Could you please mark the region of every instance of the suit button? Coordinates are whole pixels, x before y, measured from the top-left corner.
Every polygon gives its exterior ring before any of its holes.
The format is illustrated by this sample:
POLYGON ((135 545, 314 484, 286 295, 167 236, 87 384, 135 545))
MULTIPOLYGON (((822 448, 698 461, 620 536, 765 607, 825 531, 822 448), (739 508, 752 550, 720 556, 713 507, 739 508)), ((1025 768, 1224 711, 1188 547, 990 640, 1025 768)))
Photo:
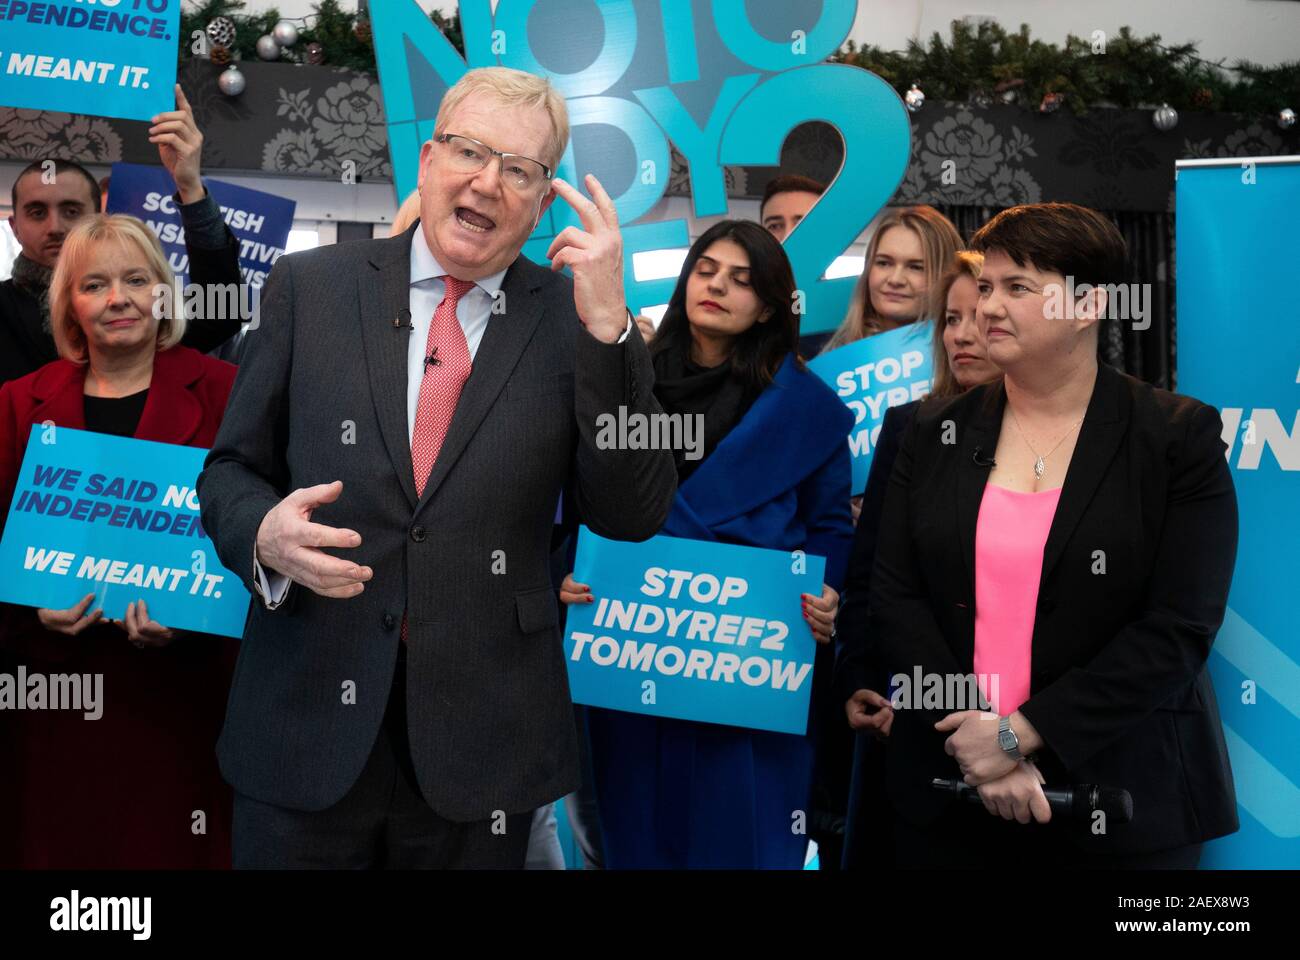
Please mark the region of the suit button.
POLYGON ((411 528, 410 533, 411 537, 415 542, 419 543, 424 541, 426 537, 426 530, 424 526, 420 525, 416 525, 411 528))
POLYGON ((390 613, 384 613, 382 619, 383 628, 387 631, 391 631, 395 625, 395 617, 390 613))

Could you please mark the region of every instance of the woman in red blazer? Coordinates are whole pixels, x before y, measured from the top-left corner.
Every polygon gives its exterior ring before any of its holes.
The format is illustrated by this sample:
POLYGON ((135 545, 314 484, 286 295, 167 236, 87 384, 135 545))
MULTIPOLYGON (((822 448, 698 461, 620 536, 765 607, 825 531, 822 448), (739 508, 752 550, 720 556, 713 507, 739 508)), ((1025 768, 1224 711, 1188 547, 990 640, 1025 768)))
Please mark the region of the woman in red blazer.
MULTIPOLYGON (((231 795, 220 776, 214 754, 236 651, 234 640, 168 628, 152 620, 144 601, 131 604, 122 622, 105 620, 90 596, 69 597, 69 610, 42 610, 6 605, 0 606, 0 644, 32 674, 102 674, 101 715, 93 721, 77 710, 4 711, 0 747, 13 788, 0 801, 0 858, 5 865, 32 868, 217 868, 229 866, 231 795)), ((172 283, 172 274, 155 237, 141 221, 122 215, 85 220, 69 234, 51 284, 51 327, 62 358, 0 388, 0 525, 7 516, 32 424, 40 423, 198 447, 210 446, 220 424, 237 368, 180 345, 185 319, 153 316, 155 285, 172 283)))

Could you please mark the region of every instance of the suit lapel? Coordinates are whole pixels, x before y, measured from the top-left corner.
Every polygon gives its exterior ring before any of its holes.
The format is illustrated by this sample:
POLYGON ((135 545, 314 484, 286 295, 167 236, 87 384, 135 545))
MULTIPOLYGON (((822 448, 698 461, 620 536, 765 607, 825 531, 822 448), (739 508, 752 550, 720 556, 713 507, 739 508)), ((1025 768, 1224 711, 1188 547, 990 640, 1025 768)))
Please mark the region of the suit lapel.
POLYGON ((359 277, 362 337, 367 369, 380 430, 394 469, 413 509, 418 501, 414 482, 407 414, 407 396, 409 328, 394 328, 394 321, 403 309, 410 309, 410 247, 413 231, 419 227, 415 226, 374 253, 359 277))
MULTIPOLYGON (((461 392, 453 418, 416 508, 417 513, 427 504, 471 439, 498 396, 534 333, 543 312, 540 298, 533 295, 540 285, 528 277, 532 265, 521 257, 516 260, 505 277, 502 287, 506 311, 491 315, 474 360, 470 375, 461 392)), ((407 475, 413 473, 407 444, 407 475)))
POLYGON ((1118 372, 1104 364, 1099 364, 1097 379, 1070 463, 1045 547, 1040 583, 1046 583, 1050 573, 1063 554, 1065 546, 1093 498, 1102 479, 1109 468, 1128 427, 1129 412, 1122 380, 1118 372))
POLYGON ((1005 406, 1005 394, 999 382, 984 388, 984 397, 973 403, 971 420, 962 434, 955 468, 957 491, 955 502, 960 543, 960 551, 968 581, 969 595, 974 597, 975 531, 980 507, 991 467, 978 465, 977 461, 993 460, 1005 406))

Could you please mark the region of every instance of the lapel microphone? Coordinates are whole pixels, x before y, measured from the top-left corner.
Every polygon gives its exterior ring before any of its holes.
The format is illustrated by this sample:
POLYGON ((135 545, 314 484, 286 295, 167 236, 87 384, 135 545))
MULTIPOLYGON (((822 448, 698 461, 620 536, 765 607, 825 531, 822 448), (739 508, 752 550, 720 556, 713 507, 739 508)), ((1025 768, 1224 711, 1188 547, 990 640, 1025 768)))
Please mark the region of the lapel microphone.
POLYGON ((976 466, 990 468, 996 466, 996 461, 991 457, 985 458, 981 456, 982 451, 982 447, 977 446, 974 451, 972 457, 972 461, 976 466))
POLYGON ((442 361, 437 358, 436 355, 438 347, 435 345, 433 348, 432 353, 423 359, 426 370, 429 366, 434 366, 441 365, 442 361))
POLYGON ((397 317, 391 322, 396 330, 405 327, 409 330, 413 330, 413 325, 411 321, 411 313, 408 307, 403 307, 398 313, 397 317))

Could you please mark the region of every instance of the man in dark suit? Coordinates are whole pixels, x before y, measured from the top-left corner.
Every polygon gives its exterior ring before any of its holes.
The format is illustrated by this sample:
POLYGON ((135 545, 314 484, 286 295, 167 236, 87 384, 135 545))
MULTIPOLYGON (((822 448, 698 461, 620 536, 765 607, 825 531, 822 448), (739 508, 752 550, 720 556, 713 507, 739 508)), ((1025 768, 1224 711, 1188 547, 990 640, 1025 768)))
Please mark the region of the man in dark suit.
MULTIPOLYGON (((103 203, 100 186, 86 168, 67 160, 35 161, 19 173, 13 184, 11 227, 22 248, 13 266, 13 277, 0 283, 0 383, 17 379, 59 358, 49 328, 48 285, 67 233, 82 218, 99 212, 103 203)), ((220 209, 203 188, 200 167, 203 138, 181 88, 176 85, 177 110, 158 115, 150 129, 150 140, 159 146, 160 159, 177 184, 174 198, 183 224, 192 284, 240 283, 239 243, 225 224, 220 209)), ((196 316, 189 319, 183 344, 205 352, 219 347, 240 331, 240 316, 196 316)))
POLYGON ((596 448, 596 420, 604 412, 658 413, 648 352, 623 302, 621 241, 613 203, 592 177, 594 203, 551 175, 569 137, 563 100, 546 82, 517 70, 472 70, 447 93, 420 159, 421 220, 401 236, 283 256, 271 274, 225 421, 198 482, 204 525, 225 564, 255 591, 218 752, 224 774, 236 789, 235 866, 523 866, 532 810, 578 787, 578 753, 548 556, 556 503, 567 486, 584 522, 604 536, 640 540, 658 532, 677 487, 671 451, 596 448), (522 244, 558 193, 578 211, 585 229, 566 228, 550 248, 551 272, 520 256, 522 244))

